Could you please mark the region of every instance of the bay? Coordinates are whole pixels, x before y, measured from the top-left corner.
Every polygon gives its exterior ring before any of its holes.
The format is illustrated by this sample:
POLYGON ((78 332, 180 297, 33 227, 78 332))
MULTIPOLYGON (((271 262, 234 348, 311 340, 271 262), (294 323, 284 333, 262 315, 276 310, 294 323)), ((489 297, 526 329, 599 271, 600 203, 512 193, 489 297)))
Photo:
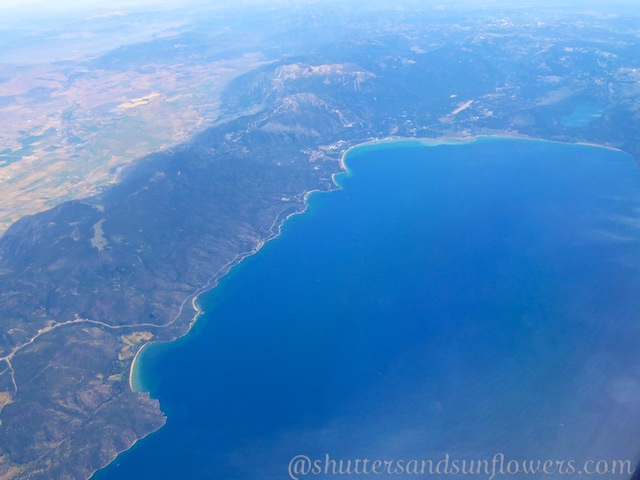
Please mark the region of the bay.
MULTIPOLYGON (((204 314, 187 336, 170 344, 145 348, 139 367, 140 380, 168 415, 167 426, 119 456, 112 465, 94 475, 94 479, 281 479, 306 477, 291 470, 293 458, 302 455, 313 461, 360 459, 402 461, 434 459, 490 460, 498 455, 517 460, 590 461, 623 459, 635 464, 640 453, 640 357, 636 347, 640 326, 640 170, 628 155, 607 149, 527 140, 483 138, 474 141, 437 145, 408 141, 367 145, 351 150, 344 159, 349 172, 338 177, 341 190, 310 194, 308 211, 287 220, 280 236, 234 268, 215 289, 199 298, 204 314)), ((309 473, 306 478, 339 478, 329 472, 325 476, 309 473)), ((450 471, 446 478, 468 478, 450 471)), ((606 478, 629 478, 619 472, 606 478)))

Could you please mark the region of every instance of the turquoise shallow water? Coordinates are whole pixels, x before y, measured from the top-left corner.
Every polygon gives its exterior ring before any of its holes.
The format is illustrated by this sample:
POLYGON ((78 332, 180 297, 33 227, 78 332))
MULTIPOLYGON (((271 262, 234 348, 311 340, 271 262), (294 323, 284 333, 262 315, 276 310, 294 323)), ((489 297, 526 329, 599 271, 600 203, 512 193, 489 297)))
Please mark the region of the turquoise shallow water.
MULTIPOLYGON (((146 349, 141 364, 144 383, 169 417, 166 427, 140 442, 95 479, 287 479, 290 460, 301 453, 313 458, 410 460, 415 459, 490 459, 501 452, 508 459, 594 460, 615 458, 636 461, 640 450, 640 356, 637 347, 640 324, 640 169, 627 155, 603 149, 523 140, 483 139, 465 145, 426 147, 412 141, 353 149, 346 160, 350 173, 340 176, 341 190, 310 195, 308 212, 288 220, 280 236, 232 270, 216 289, 200 298, 205 314, 189 335, 175 343, 146 349)), ((311 474, 305 478, 345 478, 311 474)), ((444 478, 469 478, 451 473, 444 478)))

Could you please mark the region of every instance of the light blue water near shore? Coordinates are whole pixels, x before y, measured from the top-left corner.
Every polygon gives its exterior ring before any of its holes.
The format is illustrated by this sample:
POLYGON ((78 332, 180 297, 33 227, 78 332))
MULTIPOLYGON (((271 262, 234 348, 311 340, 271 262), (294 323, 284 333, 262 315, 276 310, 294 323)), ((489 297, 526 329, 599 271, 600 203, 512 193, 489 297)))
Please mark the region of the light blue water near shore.
MULTIPOLYGON (((640 453, 640 263, 640 171, 630 157, 610 150, 521 140, 483 139, 465 145, 428 147, 408 142, 355 149, 347 155, 349 174, 339 177, 343 190, 310 195, 308 211, 287 221, 281 236, 232 270, 216 289, 200 298, 206 313, 187 337, 171 345, 150 347, 143 354, 143 380, 168 416, 167 426, 122 455, 95 479, 287 479, 290 459, 303 453, 313 458, 406 460, 454 458, 472 460, 503 453, 507 459, 593 460, 618 458, 636 461, 640 453)), ((345 478, 310 475, 305 478, 345 478)), ((628 477, 610 474, 607 479, 628 477)))

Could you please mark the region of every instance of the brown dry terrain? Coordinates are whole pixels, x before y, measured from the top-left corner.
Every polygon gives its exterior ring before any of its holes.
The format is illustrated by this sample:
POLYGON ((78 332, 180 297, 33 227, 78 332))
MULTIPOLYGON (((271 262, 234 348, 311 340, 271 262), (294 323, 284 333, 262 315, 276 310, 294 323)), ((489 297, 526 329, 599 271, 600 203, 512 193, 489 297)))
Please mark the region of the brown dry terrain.
POLYGON ((16 69, 5 82, 0 83, 0 127, 0 235, 18 218, 44 210, 67 200, 89 196, 115 182, 120 168, 135 159, 183 141, 217 117, 220 92, 229 80, 261 63, 261 54, 246 54, 237 58, 197 65, 175 64, 158 64, 147 66, 143 72, 132 69, 89 69, 84 63, 34 65, 16 69))

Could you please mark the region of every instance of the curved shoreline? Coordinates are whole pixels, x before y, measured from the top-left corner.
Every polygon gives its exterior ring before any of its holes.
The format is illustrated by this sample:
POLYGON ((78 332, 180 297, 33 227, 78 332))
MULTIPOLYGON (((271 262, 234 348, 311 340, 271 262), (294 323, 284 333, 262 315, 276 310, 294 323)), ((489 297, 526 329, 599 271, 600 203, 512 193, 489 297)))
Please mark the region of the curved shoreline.
POLYGON ((132 392, 139 393, 145 391, 141 387, 141 383, 140 379, 139 374, 140 373, 133 369, 136 364, 137 366, 137 361, 143 350, 148 346, 152 344, 152 342, 147 342, 142 345, 138 350, 135 355, 133 359, 130 367, 129 378, 129 386, 132 392))
MULTIPOLYGON (((327 192, 343 188, 336 179, 338 175, 350 174, 346 161, 347 155, 355 150, 370 147, 403 143, 429 147, 448 145, 464 145, 485 139, 503 140, 507 139, 534 142, 541 142, 572 146, 580 146, 598 148, 629 154, 621 149, 607 145, 585 142, 569 142, 547 139, 516 134, 496 134, 492 135, 474 135, 431 138, 413 137, 390 137, 378 138, 358 143, 347 148, 340 155, 339 164, 342 171, 334 173, 330 176, 334 187, 329 190, 312 189, 301 194, 302 205, 298 211, 291 212, 281 219, 282 211, 268 230, 272 233, 259 242, 251 251, 238 254, 233 260, 223 266, 208 280, 206 284, 187 297, 181 306, 177 315, 167 326, 173 324, 182 314, 182 308, 191 298, 191 305, 195 312, 186 331, 178 337, 163 343, 170 343, 186 336, 191 330, 199 318, 204 312, 198 305, 198 300, 201 295, 216 288, 220 280, 226 276, 232 269, 246 258, 258 253, 266 243, 278 237, 285 222, 293 216, 305 213, 308 208, 308 197, 315 192, 327 192)), ((150 341, 142 345, 134 357, 130 366, 129 381, 130 389, 135 393, 147 392, 142 388, 141 374, 138 370, 140 356, 145 348, 158 342, 150 341)))
POLYGON ((547 139, 539 137, 534 137, 518 134, 489 134, 458 136, 447 136, 435 138, 411 137, 389 137, 379 138, 362 142, 348 148, 341 157, 340 164, 343 170, 347 170, 344 160, 347 154, 352 151, 364 147, 374 147, 378 145, 395 144, 400 143, 417 144, 422 146, 433 147, 447 145, 464 145, 475 142, 479 140, 504 140, 508 139, 513 140, 548 143, 571 146, 582 146, 598 148, 624 153, 629 155, 629 153, 619 148, 608 145, 586 142, 573 142, 547 139))
MULTIPOLYGON (((198 319, 204 312, 198 304, 199 296, 212 290, 218 286, 220 280, 226 276, 235 266, 239 264, 245 259, 258 253, 266 243, 278 237, 281 233, 281 228, 289 218, 296 215, 303 214, 308 209, 308 198, 311 193, 325 190, 313 189, 301 194, 301 204, 300 209, 289 213, 282 217, 287 209, 283 210, 276 218, 269 229, 270 235, 259 241, 253 249, 248 252, 244 252, 239 254, 232 260, 223 266, 208 280, 206 284, 187 297, 183 302, 177 314, 172 321, 165 325, 160 325, 157 327, 166 327, 171 325, 180 318, 184 306, 191 298, 191 305, 195 312, 188 326, 187 330, 175 338, 160 343, 170 343, 180 339, 187 335, 192 329, 198 319)), ((139 370, 140 356, 146 347, 159 343, 152 340, 140 347, 133 359, 130 367, 129 378, 129 386, 133 393, 143 393, 148 391, 142 388, 144 382, 141 379, 142 375, 139 370)), ((333 180, 333 173, 332 180, 334 188, 326 191, 331 191, 339 187, 333 180)))

